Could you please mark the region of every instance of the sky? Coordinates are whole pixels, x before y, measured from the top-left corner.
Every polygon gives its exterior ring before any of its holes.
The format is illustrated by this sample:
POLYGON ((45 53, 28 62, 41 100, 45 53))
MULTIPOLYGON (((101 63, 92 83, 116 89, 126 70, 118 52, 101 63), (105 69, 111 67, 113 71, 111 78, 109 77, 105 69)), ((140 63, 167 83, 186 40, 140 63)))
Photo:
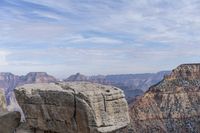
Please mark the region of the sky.
POLYGON ((45 71, 59 78, 64 78, 74 73, 79 72, 87 75, 106 74, 138 73, 155 72, 163 70, 170 70, 183 63, 195 63, 200 62, 200 0, 0 0, 0 71, 5 72, 11 72, 17 74, 24 74, 31 71, 45 71))

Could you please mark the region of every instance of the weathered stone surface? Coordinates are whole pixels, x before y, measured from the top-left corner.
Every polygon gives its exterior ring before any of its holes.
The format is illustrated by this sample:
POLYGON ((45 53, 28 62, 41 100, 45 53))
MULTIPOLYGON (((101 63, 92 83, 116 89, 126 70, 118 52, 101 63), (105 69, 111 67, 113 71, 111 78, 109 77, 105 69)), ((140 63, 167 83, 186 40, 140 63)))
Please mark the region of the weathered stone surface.
POLYGON ((151 87, 148 92, 146 92, 144 96, 138 99, 130 109, 131 119, 131 127, 128 131, 135 132, 149 132, 180 133, 199 133, 200 131, 200 72, 200 64, 186 64, 178 67, 172 71, 172 73, 159 83, 151 87))
POLYGON ((55 83, 45 84, 32 84, 26 85, 19 87, 15 90, 16 97, 25 115, 26 121, 27 121, 26 125, 33 129, 32 131, 41 131, 42 133, 46 131, 52 132, 65 133, 79 133, 112 132, 118 130, 118 129, 126 127, 129 122, 128 107, 123 92, 119 89, 115 87, 101 85, 83 82, 67 82, 65 83, 61 83, 53 84, 55 83))

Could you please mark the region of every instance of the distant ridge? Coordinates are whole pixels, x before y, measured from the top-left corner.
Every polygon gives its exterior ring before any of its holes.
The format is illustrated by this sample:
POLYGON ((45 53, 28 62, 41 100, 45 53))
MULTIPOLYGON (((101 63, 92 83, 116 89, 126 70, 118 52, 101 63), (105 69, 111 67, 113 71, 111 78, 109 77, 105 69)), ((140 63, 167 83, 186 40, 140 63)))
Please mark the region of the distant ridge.
MULTIPOLYGON (((161 72, 153 73, 133 74, 127 74, 107 75, 87 76, 80 73, 77 73, 68 77, 67 79, 64 79, 64 81, 84 81, 102 84, 105 85, 110 85, 115 86, 121 88, 124 92, 128 101, 133 101, 133 98, 134 100, 136 96, 141 96, 150 86, 159 82, 164 76, 164 75, 168 75, 171 71, 159 71, 161 72)), ((42 83, 46 83, 57 82, 58 80, 54 77, 50 75, 45 72, 30 72, 25 75, 21 76, 15 75, 9 72, 4 72, 0 73, 0 88, 2 88, 5 90, 6 98, 9 106, 11 100, 14 95, 12 93, 13 89, 17 86, 24 85, 22 84, 42 83)))
POLYGON ((63 80, 66 81, 85 81, 102 84, 106 85, 110 85, 115 86, 121 88, 124 92, 128 101, 128 102, 133 100, 136 96, 140 96, 141 95, 152 85, 157 83, 162 80, 164 76, 169 74, 171 72, 169 71, 159 71, 161 72, 154 73, 150 73, 132 74, 126 74, 108 75, 102 75, 92 76, 88 76, 78 73, 75 74, 70 76, 66 79, 63 80))

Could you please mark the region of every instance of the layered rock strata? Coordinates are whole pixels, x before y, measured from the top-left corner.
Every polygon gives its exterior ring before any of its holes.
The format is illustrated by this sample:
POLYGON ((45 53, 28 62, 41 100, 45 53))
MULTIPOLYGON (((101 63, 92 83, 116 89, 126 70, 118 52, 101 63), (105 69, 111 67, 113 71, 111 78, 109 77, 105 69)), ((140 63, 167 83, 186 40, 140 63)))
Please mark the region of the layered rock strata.
POLYGON ((146 92, 144 96, 138 99, 130 109, 131 119, 131 127, 128 132, 143 132, 176 133, 200 133, 200 64, 184 64, 174 69, 170 75, 165 77, 161 82, 153 86, 146 92))
POLYGON ((26 126, 30 128, 32 132, 36 131, 40 131, 42 133, 46 132, 67 133, 95 133, 114 132, 119 129, 126 127, 129 122, 128 107, 125 97, 122 91, 115 87, 101 85, 83 82, 72 82, 74 83, 66 82, 68 83, 64 83, 36 84, 32 84, 26 85, 19 87, 15 90, 16 98, 24 113, 26 120, 26 126))

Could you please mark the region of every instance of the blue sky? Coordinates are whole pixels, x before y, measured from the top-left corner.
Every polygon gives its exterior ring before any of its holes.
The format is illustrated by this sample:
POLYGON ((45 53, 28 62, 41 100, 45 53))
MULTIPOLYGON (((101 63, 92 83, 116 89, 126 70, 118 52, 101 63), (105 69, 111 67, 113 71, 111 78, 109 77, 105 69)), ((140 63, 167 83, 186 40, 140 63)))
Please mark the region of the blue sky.
POLYGON ((24 74, 30 71, 45 71, 57 77, 62 78, 66 77, 71 74, 78 72, 89 75, 98 74, 140 73, 143 72, 154 72, 162 70, 169 70, 182 63, 200 62, 200 0, 103 0, 12 0, 0 0, 0 71, 9 71, 18 74, 24 74))

